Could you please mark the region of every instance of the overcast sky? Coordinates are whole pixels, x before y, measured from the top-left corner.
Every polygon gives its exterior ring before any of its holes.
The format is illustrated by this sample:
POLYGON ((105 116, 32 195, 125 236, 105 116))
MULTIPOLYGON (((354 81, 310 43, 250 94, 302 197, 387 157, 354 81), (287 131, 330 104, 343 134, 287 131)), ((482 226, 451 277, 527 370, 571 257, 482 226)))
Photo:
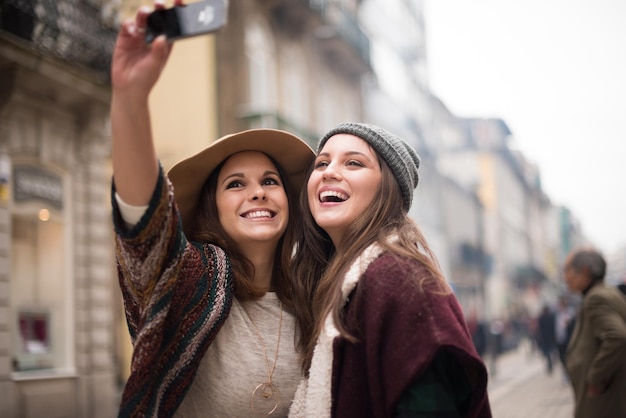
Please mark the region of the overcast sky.
POLYGON ((513 133, 518 148, 540 167, 544 189, 554 203, 568 206, 581 222, 585 234, 603 251, 611 252, 626 243, 626 0, 424 0, 430 88, 455 115, 466 117, 499 117, 504 119, 513 133))

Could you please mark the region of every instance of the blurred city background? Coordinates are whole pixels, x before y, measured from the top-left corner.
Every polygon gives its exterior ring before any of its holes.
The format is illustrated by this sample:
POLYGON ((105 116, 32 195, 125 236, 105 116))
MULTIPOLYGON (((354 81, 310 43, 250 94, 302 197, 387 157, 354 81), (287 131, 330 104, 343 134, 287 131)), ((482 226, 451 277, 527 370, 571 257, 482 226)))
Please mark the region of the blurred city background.
MULTIPOLYGON (((156 148, 165 169, 224 134, 255 127, 280 128, 298 134, 314 146, 320 135, 343 120, 375 123, 407 139, 421 155, 420 180, 411 215, 417 221, 437 255, 442 268, 460 302, 491 373, 490 392, 496 417, 571 417, 571 393, 557 359, 550 374, 536 347, 537 318, 544 306, 554 313, 560 301, 573 313, 580 301, 564 287, 561 270, 566 253, 577 246, 598 244, 590 241, 575 211, 553 200, 542 187, 541 168, 514 146, 515 138, 505 119, 456 115, 429 88, 425 26, 429 24, 424 1, 409 0, 230 0, 227 26, 220 33, 177 42, 167 67, 151 99, 156 148)), ((134 0, 0 0, 0 412, 7 417, 114 417, 120 390, 129 372, 131 349, 116 276, 110 201, 111 176, 109 111, 111 54, 119 23, 146 2, 134 0)), ((605 253, 609 266, 608 283, 618 284, 626 275, 626 246, 605 253)))

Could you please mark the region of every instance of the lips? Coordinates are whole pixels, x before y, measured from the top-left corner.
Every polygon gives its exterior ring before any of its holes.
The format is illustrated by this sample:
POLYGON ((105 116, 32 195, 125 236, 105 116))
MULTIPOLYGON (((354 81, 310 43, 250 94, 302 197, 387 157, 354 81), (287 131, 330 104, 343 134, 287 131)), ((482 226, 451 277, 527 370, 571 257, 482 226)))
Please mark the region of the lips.
POLYGON ((252 210, 244 213, 240 216, 246 219, 252 220, 257 219, 267 219, 272 218, 276 216, 276 213, 272 211, 263 209, 265 210, 252 210))
POLYGON ((349 197, 348 195, 342 192, 335 190, 325 190, 320 192, 319 197, 320 202, 325 203, 330 202, 337 203, 346 201, 349 197))

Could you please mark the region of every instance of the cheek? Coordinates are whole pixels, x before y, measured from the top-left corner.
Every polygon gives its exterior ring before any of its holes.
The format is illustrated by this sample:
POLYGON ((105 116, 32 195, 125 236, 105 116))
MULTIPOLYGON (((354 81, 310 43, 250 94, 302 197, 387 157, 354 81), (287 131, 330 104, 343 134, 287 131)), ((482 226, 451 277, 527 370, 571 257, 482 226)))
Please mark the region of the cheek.
POLYGON ((223 208, 218 204, 217 206, 216 204, 218 219, 221 225, 222 225, 226 230, 231 223, 232 222, 228 222, 228 220, 224 218, 225 214, 225 212, 223 208))
POLYGON ((232 213, 231 202, 223 195, 218 194, 216 197, 216 207, 219 220, 224 226, 224 218, 228 216, 232 213))
POLYGON ((370 206, 373 202, 379 190, 379 185, 374 182, 366 183, 361 185, 361 190, 365 191, 362 195, 364 198, 362 203, 366 206, 370 206))
POLYGON ((378 193, 378 189, 373 187, 370 187, 369 201, 369 205, 367 206, 371 205, 374 201, 374 200, 378 193))

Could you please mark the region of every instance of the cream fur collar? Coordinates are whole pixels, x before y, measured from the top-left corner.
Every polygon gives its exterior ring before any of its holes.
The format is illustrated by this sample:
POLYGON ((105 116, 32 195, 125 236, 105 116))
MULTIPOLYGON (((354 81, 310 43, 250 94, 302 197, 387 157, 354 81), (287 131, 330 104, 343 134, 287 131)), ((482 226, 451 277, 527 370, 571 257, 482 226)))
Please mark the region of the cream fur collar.
MULTIPOLYGON (((324 328, 317 341, 314 351, 308 380, 302 380, 298 387, 290 409, 289 418, 323 418, 330 417, 332 399, 331 398, 332 367, 333 361, 333 340, 340 335, 330 314, 325 321, 324 328)), ((369 265, 373 261, 381 254, 382 250, 377 244, 372 244, 362 252, 360 256, 353 263, 344 277, 342 287, 343 304, 345 304, 350 294, 369 265)))

